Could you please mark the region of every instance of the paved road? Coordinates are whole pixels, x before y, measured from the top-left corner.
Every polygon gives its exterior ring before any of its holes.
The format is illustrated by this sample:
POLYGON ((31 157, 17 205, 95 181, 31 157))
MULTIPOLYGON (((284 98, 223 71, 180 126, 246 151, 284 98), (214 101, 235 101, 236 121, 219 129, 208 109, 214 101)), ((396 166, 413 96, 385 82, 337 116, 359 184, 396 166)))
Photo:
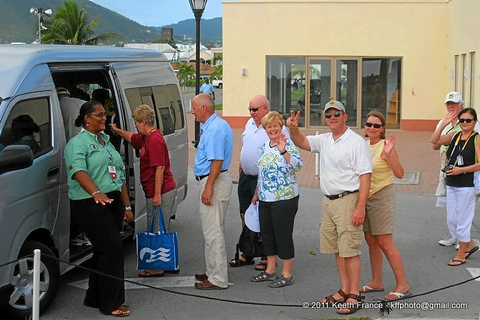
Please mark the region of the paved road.
MULTIPOLYGON (((197 290, 193 286, 193 274, 204 271, 203 241, 197 202, 197 186, 190 172, 188 197, 178 208, 176 220, 172 221, 171 230, 178 232, 180 241, 180 258, 181 272, 177 275, 169 274, 162 278, 148 279, 146 283, 158 287, 166 287, 175 293, 145 288, 127 289, 127 301, 132 311, 131 319, 311 319, 336 318, 335 310, 294 307, 290 305, 300 305, 305 301, 312 303, 338 290, 338 280, 333 255, 319 254, 319 211, 321 199, 318 189, 302 188, 294 235, 296 253, 293 277, 295 285, 273 290, 263 283, 253 283, 248 280, 256 273, 251 266, 229 269, 229 280, 232 284, 228 290, 206 292, 197 290), (281 304, 285 306, 258 306, 249 303, 281 304), (244 302, 239 304, 229 301, 244 302)), ((398 194, 395 236, 396 243, 403 255, 406 271, 414 294, 419 294, 471 279, 469 268, 480 268, 480 252, 473 255, 464 266, 450 267, 445 263, 454 256, 454 248, 439 247, 437 240, 446 234, 445 211, 434 207, 435 197, 429 196, 398 194)), ((397 307, 384 319, 413 318, 452 319, 478 319, 480 308, 478 301, 480 282, 471 280, 463 285, 408 300, 402 311, 397 307), (457 302, 466 304, 464 309, 454 309, 451 304, 444 310, 429 303, 457 302), (422 306, 433 310, 422 310, 412 303, 428 302, 422 306)), ((88 277, 84 270, 75 269, 64 276, 58 297, 50 308, 41 318, 45 320, 62 319, 106 319, 96 310, 84 307, 82 303, 85 291, 77 286, 88 277)), ((235 184, 226 220, 227 250, 229 257, 233 257, 236 240, 240 231, 235 184)), ((135 243, 126 241, 125 245, 126 259, 126 277, 136 279, 135 256, 135 243)), ((362 259, 362 283, 369 281, 368 255, 364 244, 362 259)), ((394 285, 393 275, 385 260, 384 282, 386 290, 391 290, 394 285)), ((359 310, 354 316, 362 317, 379 318, 378 308, 359 310)), ((367 294, 367 302, 372 303, 381 298, 381 293, 367 294)), ((480 219, 477 215, 472 232, 478 238, 480 219)))

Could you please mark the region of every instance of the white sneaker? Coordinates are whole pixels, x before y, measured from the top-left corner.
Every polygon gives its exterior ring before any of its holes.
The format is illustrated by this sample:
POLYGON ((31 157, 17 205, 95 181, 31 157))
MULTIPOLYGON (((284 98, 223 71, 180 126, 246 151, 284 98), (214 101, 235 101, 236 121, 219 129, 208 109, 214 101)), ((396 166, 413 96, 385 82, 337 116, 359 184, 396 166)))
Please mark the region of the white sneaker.
POLYGON ((448 237, 439 241, 439 244, 443 246, 451 246, 456 244, 457 243, 457 239, 455 238, 448 237))
POLYGON ((92 245, 88 238, 84 232, 78 234, 76 238, 70 239, 70 245, 77 246, 90 246, 92 245))

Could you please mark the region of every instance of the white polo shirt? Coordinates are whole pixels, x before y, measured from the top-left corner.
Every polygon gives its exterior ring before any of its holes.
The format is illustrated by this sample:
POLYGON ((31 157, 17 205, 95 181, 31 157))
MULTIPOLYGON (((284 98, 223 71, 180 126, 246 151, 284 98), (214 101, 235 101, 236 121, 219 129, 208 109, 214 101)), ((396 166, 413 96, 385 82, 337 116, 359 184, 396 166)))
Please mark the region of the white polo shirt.
POLYGON ((338 140, 334 141, 332 133, 325 133, 306 137, 310 145, 311 152, 320 153, 320 184, 323 195, 336 195, 346 191, 354 191, 359 190, 360 184, 360 175, 372 173, 372 166, 370 150, 364 138, 354 132, 348 127, 346 131, 338 140))
MULTIPOLYGON (((261 155, 262 155, 262 148, 265 143, 269 138, 267 134, 262 126, 257 127, 253 118, 250 118, 245 125, 245 129, 241 136, 242 142, 242 147, 240 155, 240 162, 244 173, 248 175, 258 175, 258 167, 257 165, 261 155)), ((285 126, 283 126, 282 131, 288 139, 290 138, 290 134, 285 126)))

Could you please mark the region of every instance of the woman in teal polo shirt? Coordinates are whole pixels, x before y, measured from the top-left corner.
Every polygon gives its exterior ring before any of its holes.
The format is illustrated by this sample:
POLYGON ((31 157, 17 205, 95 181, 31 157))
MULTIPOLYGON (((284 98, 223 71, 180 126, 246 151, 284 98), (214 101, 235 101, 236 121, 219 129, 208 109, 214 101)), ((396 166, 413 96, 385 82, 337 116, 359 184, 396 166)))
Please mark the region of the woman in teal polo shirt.
MULTIPOLYGON (((124 164, 120 155, 109 141, 109 136, 104 133, 106 120, 105 108, 98 102, 90 101, 82 105, 80 112, 75 122, 76 127, 83 126, 84 130, 68 142, 65 149, 65 159, 68 177, 69 195, 71 202, 71 218, 85 232, 92 244, 94 252, 92 259, 92 269, 121 279, 124 279, 124 261, 122 244, 120 234, 123 224, 123 220, 129 221, 133 218, 125 182, 124 164)), ((98 308, 101 313, 116 316, 127 316, 131 313, 123 304, 125 300, 125 293, 123 281, 91 273, 84 303, 88 307, 98 308)))

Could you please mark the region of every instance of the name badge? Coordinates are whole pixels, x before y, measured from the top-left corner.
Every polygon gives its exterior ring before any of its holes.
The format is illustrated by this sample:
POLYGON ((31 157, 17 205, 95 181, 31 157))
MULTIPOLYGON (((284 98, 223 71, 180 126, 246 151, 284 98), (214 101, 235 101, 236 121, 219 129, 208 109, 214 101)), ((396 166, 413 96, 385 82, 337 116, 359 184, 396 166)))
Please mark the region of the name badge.
POLYGON ((112 179, 116 179, 117 177, 116 170, 115 166, 108 166, 108 171, 112 179))

